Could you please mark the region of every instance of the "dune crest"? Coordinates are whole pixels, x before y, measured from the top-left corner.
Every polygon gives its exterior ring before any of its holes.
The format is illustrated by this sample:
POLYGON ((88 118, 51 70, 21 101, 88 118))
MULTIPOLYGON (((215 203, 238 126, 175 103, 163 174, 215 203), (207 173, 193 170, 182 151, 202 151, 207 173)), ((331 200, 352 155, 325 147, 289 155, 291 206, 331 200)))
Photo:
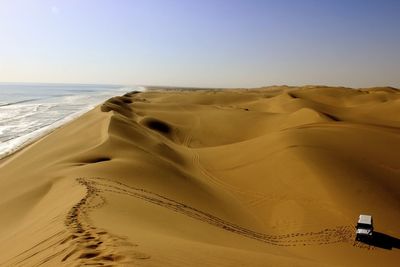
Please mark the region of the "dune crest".
POLYGON ((110 99, 100 106, 22 150, 0 162, 0 211, 4 218, 0 222, 0 266, 83 266, 376 266, 384 262, 386 266, 397 266, 400 250, 400 232, 398 228, 400 217, 400 162, 397 152, 400 148, 400 119, 396 117, 400 110, 400 91, 394 88, 353 89, 316 86, 296 87, 278 87, 229 90, 194 90, 151 88, 145 92, 134 92, 110 99), (374 216, 380 240, 372 245, 354 241, 354 225, 359 213, 370 213, 374 216))

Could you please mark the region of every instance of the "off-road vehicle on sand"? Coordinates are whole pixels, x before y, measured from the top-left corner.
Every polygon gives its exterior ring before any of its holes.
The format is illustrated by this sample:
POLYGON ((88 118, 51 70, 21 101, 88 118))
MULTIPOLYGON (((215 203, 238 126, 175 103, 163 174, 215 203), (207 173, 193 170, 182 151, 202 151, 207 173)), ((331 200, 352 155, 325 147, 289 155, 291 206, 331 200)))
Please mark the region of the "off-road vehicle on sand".
POLYGON ((373 236, 373 223, 372 216, 370 215, 360 215, 356 227, 356 240, 359 241, 367 240, 371 240, 373 236))

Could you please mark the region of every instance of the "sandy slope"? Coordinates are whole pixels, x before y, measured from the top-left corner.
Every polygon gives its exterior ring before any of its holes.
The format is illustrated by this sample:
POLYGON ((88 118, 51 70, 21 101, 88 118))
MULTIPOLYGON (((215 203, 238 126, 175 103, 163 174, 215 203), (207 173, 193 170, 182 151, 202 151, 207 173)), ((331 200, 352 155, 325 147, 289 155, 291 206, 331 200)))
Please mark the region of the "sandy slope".
POLYGON ((254 90, 216 91, 153 90, 111 99, 99 107, 0 163, 0 266, 66 265, 72 266, 312 266, 397 266, 400 258, 400 159, 400 92, 392 88, 358 89, 311 87, 273 87, 254 90), (354 224, 359 213, 373 213, 379 238, 373 245, 354 242, 354 224))

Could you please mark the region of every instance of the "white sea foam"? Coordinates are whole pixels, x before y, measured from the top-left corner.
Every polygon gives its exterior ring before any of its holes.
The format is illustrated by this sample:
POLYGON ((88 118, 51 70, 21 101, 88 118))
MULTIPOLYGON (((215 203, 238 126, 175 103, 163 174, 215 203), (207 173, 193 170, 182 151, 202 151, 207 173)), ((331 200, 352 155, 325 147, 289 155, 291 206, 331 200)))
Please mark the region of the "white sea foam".
POLYGON ((116 95, 120 95, 134 90, 143 92, 144 88, 135 86, 129 87, 124 86, 66 85, 40 85, 13 84, 12 86, 0 84, 0 102, 4 104, 0 106, 0 158, 4 157, 26 145, 36 140, 55 129, 85 113, 107 99, 116 95))

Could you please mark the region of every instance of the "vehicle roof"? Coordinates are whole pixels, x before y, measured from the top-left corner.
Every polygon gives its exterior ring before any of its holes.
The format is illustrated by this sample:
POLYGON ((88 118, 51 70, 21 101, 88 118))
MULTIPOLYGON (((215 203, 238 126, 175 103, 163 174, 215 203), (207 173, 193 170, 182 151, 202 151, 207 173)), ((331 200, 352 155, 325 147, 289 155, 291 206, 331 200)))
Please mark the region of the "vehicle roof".
POLYGON ((359 218, 358 223, 371 224, 372 224, 372 216, 370 215, 360 215, 359 218))

